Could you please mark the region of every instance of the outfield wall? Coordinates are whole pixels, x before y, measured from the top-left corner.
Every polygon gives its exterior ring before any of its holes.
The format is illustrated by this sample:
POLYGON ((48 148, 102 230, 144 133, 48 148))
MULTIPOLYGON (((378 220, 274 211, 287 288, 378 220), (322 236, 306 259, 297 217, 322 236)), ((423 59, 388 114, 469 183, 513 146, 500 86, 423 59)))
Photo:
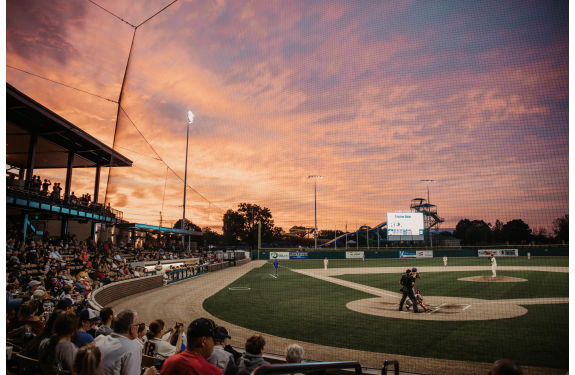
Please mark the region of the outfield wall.
MULTIPOLYGON (((293 260, 300 259, 349 259, 349 254, 347 258, 345 253, 363 253, 366 259, 400 258, 400 252, 427 252, 431 250, 421 249, 413 250, 409 248, 379 249, 361 249, 349 248, 336 251, 332 250, 308 251, 301 249, 263 249, 259 251, 250 251, 250 258, 254 260, 260 259, 265 260, 274 259, 285 260, 289 259, 293 260)), ((529 253, 533 256, 569 256, 569 246, 547 247, 519 247, 509 248, 498 246, 481 246, 483 247, 458 249, 434 249, 432 254, 433 258, 452 257, 479 257, 479 250, 500 249, 517 249, 518 256, 525 256, 529 253)), ((355 259, 362 259, 360 257, 355 259)))

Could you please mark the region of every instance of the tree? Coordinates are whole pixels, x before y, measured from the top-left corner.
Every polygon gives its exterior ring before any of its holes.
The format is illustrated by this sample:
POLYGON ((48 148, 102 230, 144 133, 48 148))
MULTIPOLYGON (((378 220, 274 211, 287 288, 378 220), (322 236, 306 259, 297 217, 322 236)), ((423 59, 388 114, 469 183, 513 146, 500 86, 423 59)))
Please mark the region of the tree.
POLYGON ((225 243, 230 244, 237 244, 243 236, 244 227, 245 221, 243 216, 237 212, 232 210, 228 210, 223 217, 223 234, 225 243))
POLYGON ((566 214, 562 217, 558 218, 554 220, 554 225, 553 229, 555 236, 557 240, 566 242, 567 243, 569 239, 569 216, 570 215, 566 214))
POLYGON ((344 232, 339 230, 333 231, 335 230, 320 230, 318 233, 318 238, 329 240, 333 240, 334 238, 344 234, 344 232))
POLYGON ((208 227, 202 228, 204 243, 205 246, 214 245, 218 245, 222 244, 223 236, 217 232, 213 231, 208 227))
POLYGON ((274 223, 271 211, 267 208, 255 204, 243 203, 239 203, 237 211, 229 210, 225 214, 223 220, 223 229, 226 242, 235 243, 240 239, 246 243, 252 248, 257 247, 258 235, 258 224, 261 223, 261 231, 262 241, 267 242, 271 242, 283 233, 281 229, 274 231, 274 223))
POLYGON ((475 220, 471 221, 468 219, 464 219, 459 221, 453 234, 453 236, 462 240, 464 244, 468 245, 475 244, 483 243, 487 243, 491 242, 492 238, 492 234, 491 229, 485 221, 481 220, 475 220))
POLYGON ((501 230, 503 240, 512 243, 523 242, 527 242, 531 240, 532 236, 532 231, 528 225, 524 221, 520 219, 514 219, 504 224, 501 230))
MULTIPOLYGON (((198 226, 192 223, 190 220, 186 219, 184 225, 186 230, 194 230, 192 231, 202 232, 201 228, 198 226)), ((181 229, 181 227, 182 219, 180 219, 174 224, 173 228, 176 229, 181 229)))

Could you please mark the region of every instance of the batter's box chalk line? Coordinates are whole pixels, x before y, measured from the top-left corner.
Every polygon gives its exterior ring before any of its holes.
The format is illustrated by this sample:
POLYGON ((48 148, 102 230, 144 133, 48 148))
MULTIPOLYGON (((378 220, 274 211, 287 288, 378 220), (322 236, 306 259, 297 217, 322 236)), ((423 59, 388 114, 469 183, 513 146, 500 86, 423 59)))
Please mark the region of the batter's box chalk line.
POLYGON ((228 289, 231 291, 249 291, 252 289, 249 287, 229 287, 228 289))

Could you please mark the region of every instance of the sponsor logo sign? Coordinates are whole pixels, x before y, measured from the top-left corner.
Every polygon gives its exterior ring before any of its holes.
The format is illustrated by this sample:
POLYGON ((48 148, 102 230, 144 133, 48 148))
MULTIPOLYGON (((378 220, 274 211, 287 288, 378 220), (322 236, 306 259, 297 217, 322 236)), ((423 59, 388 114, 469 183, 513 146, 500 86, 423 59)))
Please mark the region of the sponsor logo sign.
POLYGON ((289 253, 289 259, 308 259, 308 253, 306 252, 293 252, 289 253))
POLYGON ((363 259, 364 255, 364 252, 362 251, 346 251, 346 259, 363 259))
POLYGON ((417 251, 399 251, 399 257, 402 258, 432 258, 433 256, 433 251, 431 250, 421 250, 417 251))
POLYGON ((270 252, 270 260, 289 260, 290 258, 290 253, 288 252, 270 252))
POLYGON ((495 257, 502 256, 518 256, 518 249, 479 249, 478 252, 478 256, 481 257, 489 257, 490 255, 494 255, 495 257))

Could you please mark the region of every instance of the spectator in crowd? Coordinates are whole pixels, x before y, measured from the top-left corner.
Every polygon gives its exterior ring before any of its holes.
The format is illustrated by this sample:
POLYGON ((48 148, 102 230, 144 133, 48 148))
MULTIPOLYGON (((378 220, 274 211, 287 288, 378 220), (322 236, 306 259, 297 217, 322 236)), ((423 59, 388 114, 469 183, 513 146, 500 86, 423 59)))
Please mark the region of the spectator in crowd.
POLYGON ((138 327, 138 331, 136 340, 141 346, 143 351, 146 342, 148 341, 146 335, 148 331, 147 327, 145 323, 140 323, 138 327))
POLYGON ((17 326, 27 326, 31 328, 33 334, 37 334, 41 333, 44 328, 44 324, 43 323, 38 315, 39 305, 38 301, 34 300, 28 300, 20 305, 18 316, 18 321, 17 326))
POLYGON ((79 349, 87 345, 92 345, 93 347, 94 337, 89 331, 93 330, 98 321, 100 321, 100 318, 97 312, 89 308, 88 308, 81 311, 80 314, 79 325, 74 342, 79 349))
POLYGON ((160 360, 164 360, 170 356, 174 355, 181 346, 183 326, 178 324, 170 329, 170 335, 168 340, 163 340, 165 323, 162 319, 157 319, 150 323, 149 330, 147 334, 148 342, 146 346, 153 348, 151 351, 146 350, 146 354, 154 356, 160 360), (177 338, 176 346, 169 344, 175 334, 177 338))
POLYGON ((286 363, 300 363, 303 361, 304 351, 303 347, 297 344, 290 344, 286 349, 286 363))
POLYGON ((95 333, 95 337, 98 337, 100 335, 108 335, 112 333, 112 330, 111 325, 114 318, 114 314, 112 308, 108 307, 101 309, 100 313, 101 325, 96 329, 95 333))
POLYGON ((46 195, 47 197, 48 193, 48 191, 50 184, 51 186, 51 181, 47 179, 44 179, 44 183, 42 185, 42 194, 46 195))
POLYGON ((212 355, 207 358, 208 362, 216 366, 226 375, 233 375, 237 373, 237 368, 233 354, 228 352, 224 350, 224 346, 228 344, 231 337, 225 327, 219 326, 216 328, 215 339, 214 337, 215 343, 214 349, 212 355))
POLYGON ((96 375, 98 370, 100 366, 101 358, 101 353, 99 349, 95 346, 87 346, 78 350, 74 360, 72 374, 75 375, 96 375))
POLYGON ((212 320, 204 318, 199 318, 190 323, 187 330, 187 336, 188 344, 186 350, 170 357, 163 364, 160 375, 221 375, 222 371, 205 360, 212 354, 214 345, 214 337, 216 330, 216 325, 212 320))
POLYGON ((142 353, 140 345, 134 340, 137 336, 137 328, 139 324, 138 316, 136 312, 131 310, 126 310, 121 312, 114 318, 113 325, 114 332, 109 335, 99 335, 95 340, 96 345, 100 350, 102 358, 100 375, 140 375, 141 367, 142 353))
POLYGON ((22 350, 22 354, 26 356, 31 358, 38 359, 38 355, 40 343, 46 338, 48 338, 53 334, 54 330, 54 324, 57 318, 61 315, 66 313, 62 310, 55 310, 50 316, 47 321, 44 328, 41 333, 36 336, 24 346, 22 350))
POLYGON ((62 310, 66 312, 73 313, 76 305, 71 299, 67 298, 63 299, 60 299, 57 303, 56 308, 62 310))
POLYGON ((523 373, 519 365, 512 361, 507 359, 501 359, 494 362, 491 367, 488 374, 491 375, 522 375, 523 373))
POLYGON ((72 370, 74 358, 78 348, 71 342, 71 337, 76 333, 77 319, 76 314, 70 313, 64 313, 56 318, 52 335, 41 342, 39 348, 39 364, 41 369, 44 374, 48 374, 55 373, 57 369, 72 370))
POLYGON ((253 335, 247 339, 245 347, 245 352, 240 361, 238 368, 238 375, 249 375, 255 369, 261 365, 265 364, 269 364, 269 362, 265 361, 263 357, 264 350, 265 344, 265 340, 262 336, 258 335, 253 335))

